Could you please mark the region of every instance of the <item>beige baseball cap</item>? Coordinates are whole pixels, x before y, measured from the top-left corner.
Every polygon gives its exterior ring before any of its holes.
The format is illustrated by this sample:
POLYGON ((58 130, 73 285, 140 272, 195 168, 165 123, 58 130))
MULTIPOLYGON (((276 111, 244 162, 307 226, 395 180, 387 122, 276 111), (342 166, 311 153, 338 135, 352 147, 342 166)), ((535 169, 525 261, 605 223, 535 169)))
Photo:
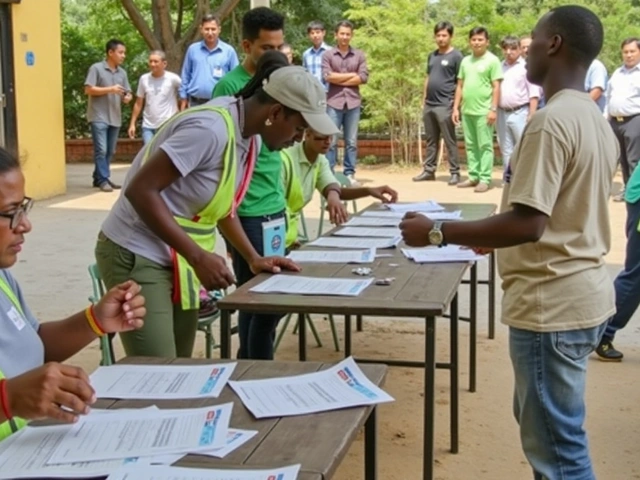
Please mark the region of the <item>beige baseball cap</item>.
POLYGON ((313 75, 300 66, 286 66, 278 69, 272 73, 263 88, 264 92, 279 103, 301 114, 311 129, 322 135, 335 135, 340 131, 326 112, 327 108, 326 94, 323 86, 313 75))

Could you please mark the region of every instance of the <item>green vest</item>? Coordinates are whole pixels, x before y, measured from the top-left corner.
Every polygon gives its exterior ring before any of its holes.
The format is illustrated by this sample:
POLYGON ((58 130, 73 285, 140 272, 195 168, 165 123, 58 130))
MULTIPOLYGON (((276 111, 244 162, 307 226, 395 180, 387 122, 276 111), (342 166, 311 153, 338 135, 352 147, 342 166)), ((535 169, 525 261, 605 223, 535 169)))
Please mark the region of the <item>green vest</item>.
MULTIPOLYGON (((15 417, 10 421, 6 421, 0 424, 0 441, 6 438, 20 429, 24 427, 27 423, 25 420, 15 417)), ((15 294, 11 288, 4 279, 0 275, 0 290, 6 295, 16 308, 24 317, 24 313, 22 307, 15 294)), ((0 380, 5 378, 3 373, 0 369, 0 380)))
MULTIPOLYGON (((231 116, 227 110, 221 107, 204 105, 190 108, 176 115, 167 121, 160 127, 160 132, 177 119, 193 112, 209 110, 219 113, 225 121, 228 137, 224 155, 222 176, 218 188, 209 202, 198 214, 191 219, 177 216, 173 217, 186 233, 199 247, 208 252, 214 252, 216 239, 215 230, 219 220, 228 216, 232 209, 234 199, 237 164, 235 136, 235 128, 231 116)), ((192 266, 180 255, 173 249, 171 249, 174 271, 174 290, 173 299, 174 303, 180 303, 183 310, 199 309, 200 304, 199 292, 201 284, 192 266)), ((147 146, 142 162, 146 161, 150 155, 152 145, 156 142, 152 140, 147 146)), ((157 133, 154 139, 158 138, 157 133)))
MULTIPOLYGON (((286 247, 288 248, 296 242, 299 233, 298 229, 300 213, 305 205, 303 188, 299 178, 295 175, 295 171, 292 157, 282 150, 281 154, 283 165, 283 178, 286 206, 287 225, 286 238, 286 247)), ((315 174, 317 177, 317 168, 315 174)))

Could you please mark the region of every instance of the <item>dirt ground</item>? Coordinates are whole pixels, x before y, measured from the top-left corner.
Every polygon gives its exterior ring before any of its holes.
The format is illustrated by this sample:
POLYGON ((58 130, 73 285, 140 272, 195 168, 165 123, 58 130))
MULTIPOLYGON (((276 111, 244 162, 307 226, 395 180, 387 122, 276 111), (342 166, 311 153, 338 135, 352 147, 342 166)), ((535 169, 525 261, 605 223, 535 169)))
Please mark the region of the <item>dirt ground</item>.
MULTIPOLYGON (((520 447, 517 426, 511 415, 512 372, 507 349, 507 329, 498 323, 495 340, 488 340, 486 290, 480 286, 477 393, 468 393, 468 327, 463 324, 460 329, 460 454, 449 454, 449 391, 447 370, 436 373, 437 404, 436 433, 436 480, 515 480, 532 478, 520 447)), ((90 291, 86 267, 91 262, 95 234, 117 194, 97 193, 88 186, 90 166, 70 165, 68 171, 69 194, 36 205, 31 216, 34 227, 15 272, 36 315, 44 321, 63 317, 82 308, 90 291)), ((597 477, 602 480, 621 480, 640 479, 640 459, 634 446, 639 440, 640 411, 637 407, 640 390, 634 379, 640 360, 637 317, 618 337, 616 346, 626 354, 622 364, 606 364, 593 359, 589 363, 587 402, 588 410, 587 425, 597 477)), ((385 388, 397 401, 380 407, 378 440, 379 478, 386 480, 418 480, 422 471, 423 369, 390 368, 385 388)), ((364 332, 353 334, 354 354, 367 357, 421 359, 424 354, 424 329, 421 322, 366 318, 364 332)), ((358 175, 370 185, 389 184, 400 192, 401 200, 410 201, 433 199, 442 202, 499 202, 501 191, 498 185, 487 193, 479 194, 446 186, 446 172, 435 182, 417 184, 410 181, 415 171, 376 168, 361 170, 358 175)), ((624 259, 625 205, 611 202, 612 249, 606 260, 613 279, 624 259)), ((337 472, 336 480, 355 480, 363 478, 363 441, 360 435, 337 472)), ((342 355, 333 351, 328 322, 315 316, 324 345, 321 349, 314 346, 310 335, 309 360, 338 361, 342 355)), ((97 345, 92 345, 72 359, 72 363, 91 371, 98 365, 99 353, 97 345)), ((277 354, 279 360, 297 359, 297 337, 288 331, 277 354)), ((448 327, 444 319, 439 323, 437 359, 448 359, 448 327)), ((311 229, 315 230, 319 214, 318 198, 305 211, 311 229)), ((461 291, 461 314, 465 314, 468 296, 465 286, 461 291)), ((203 356, 204 340, 199 336, 195 356, 203 356)), ((116 169, 116 179, 121 179, 127 168, 116 169)), ((340 337, 343 331, 341 320, 337 318, 340 337)))

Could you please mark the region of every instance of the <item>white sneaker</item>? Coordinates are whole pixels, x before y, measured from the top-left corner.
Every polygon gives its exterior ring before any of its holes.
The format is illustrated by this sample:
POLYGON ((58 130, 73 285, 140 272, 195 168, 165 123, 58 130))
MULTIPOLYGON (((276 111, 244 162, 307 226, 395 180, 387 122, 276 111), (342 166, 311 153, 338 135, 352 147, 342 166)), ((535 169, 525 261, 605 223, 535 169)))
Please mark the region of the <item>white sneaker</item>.
POLYGON ((354 178, 354 175, 348 175, 347 178, 349 180, 350 186, 355 187, 360 186, 361 184, 359 181, 354 178))

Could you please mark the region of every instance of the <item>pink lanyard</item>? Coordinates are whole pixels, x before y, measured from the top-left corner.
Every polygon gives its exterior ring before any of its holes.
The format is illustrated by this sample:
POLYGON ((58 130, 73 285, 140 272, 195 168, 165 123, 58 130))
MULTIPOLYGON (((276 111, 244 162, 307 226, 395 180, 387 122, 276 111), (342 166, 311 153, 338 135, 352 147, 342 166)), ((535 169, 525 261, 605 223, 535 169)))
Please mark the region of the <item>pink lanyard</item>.
POLYGON ((253 172, 257 159, 257 154, 255 144, 256 140, 254 135, 250 141, 247 164, 242 180, 238 189, 236 192, 231 211, 230 213, 231 217, 234 217, 238 206, 242 203, 250 184, 253 172))

